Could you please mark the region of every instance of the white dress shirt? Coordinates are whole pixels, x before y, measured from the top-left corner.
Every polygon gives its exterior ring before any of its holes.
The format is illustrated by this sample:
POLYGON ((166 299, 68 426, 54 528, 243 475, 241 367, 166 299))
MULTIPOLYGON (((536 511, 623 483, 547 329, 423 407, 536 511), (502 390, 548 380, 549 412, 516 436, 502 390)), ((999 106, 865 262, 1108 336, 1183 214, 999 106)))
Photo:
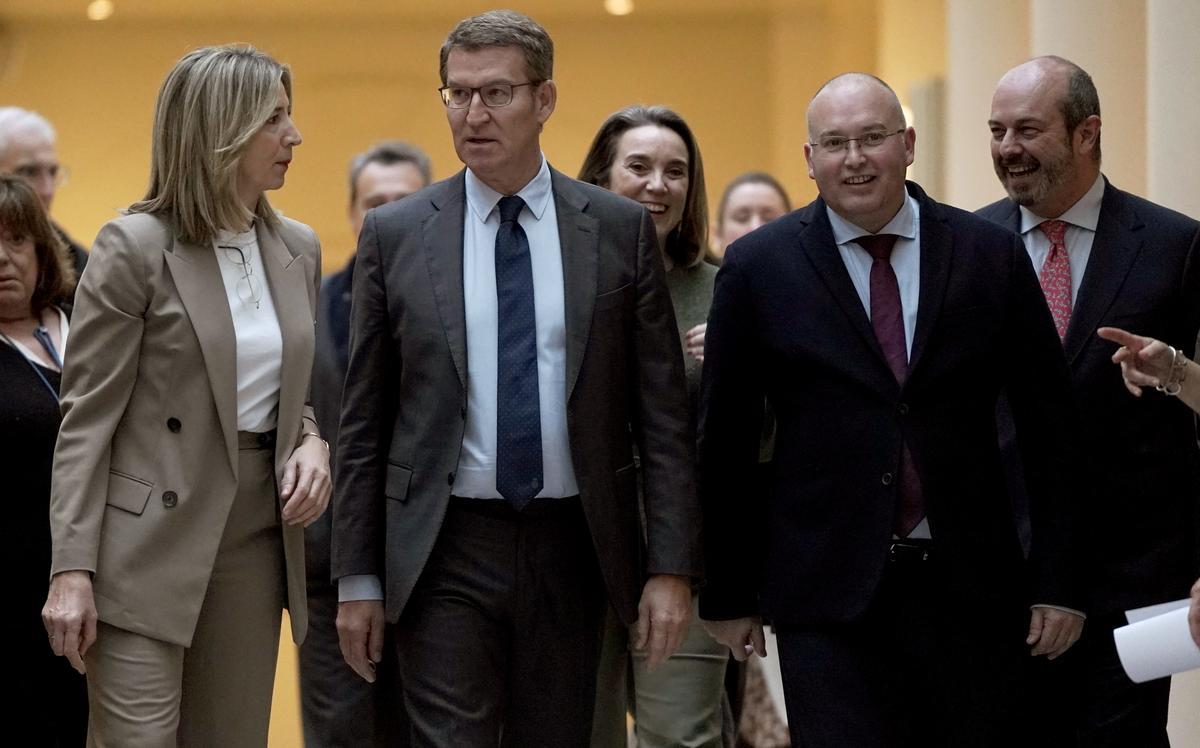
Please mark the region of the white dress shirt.
MULTIPOLYGON (((896 215, 877 233, 894 234, 898 237, 894 245, 890 260, 898 282, 906 343, 906 355, 911 357, 920 291, 920 224, 919 205, 911 195, 907 195, 896 215)), ((872 233, 839 216, 835 211, 827 207, 827 213, 840 254, 869 319, 871 314, 870 295, 870 272, 874 259, 854 240, 872 233)), ((931 538, 928 520, 924 516, 908 537, 922 539, 931 538)))
MULTIPOLYGON (((452 491, 455 496, 485 499, 502 499, 496 487, 497 417, 498 306, 495 270, 495 242, 500 223, 498 204, 503 195, 487 186, 468 169, 465 176, 467 208, 464 214, 463 249, 463 275, 467 360, 467 411, 463 441, 452 491)), ((538 497, 569 497, 579 493, 572 462, 566 421, 566 335, 562 255, 549 166, 543 158, 540 170, 517 194, 526 204, 517 218, 527 237, 530 250, 535 310, 538 382, 543 464, 543 487, 538 497)))
MULTIPOLYGON (((1075 304, 1090 255, 1099 218, 1104 189, 1104 179, 1099 174, 1092 186, 1074 205, 1057 218, 1067 223, 1064 240, 1070 264, 1071 280, 1071 297, 1072 309, 1075 304)), ((1050 249, 1050 243, 1044 232, 1038 228, 1043 221, 1051 220, 1040 216, 1020 205, 1020 232, 1036 273, 1040 275, 1050 249)))
MULTIPOLYGON (((451 493, 456 496, 489 500, 503 500, 496 487, 498 306, 495 273, 495 242, 500 223, 498 204, 502 195, 481 182, 468 167, 465 177, 467 208, 464 212, 463 243, 463 275, 467 354, 467 410, 462 447, 451 493)), ((526 204, 517 218, 528 239, 533 276, 544 487, 538 497, 567 497, 579 494, 571 457, 566 418, 565 302, 561 250, 550 172, 544 157, 538 174, 517 193, 526 204)), ((376 575, 349 575, 339 579, 339 602, 383 599, 382 584, 376 575)))
POLYGON ((278 320, 267 280, 255 228, 239 233, 221 231, 213 242, 233 322, 236 346, 237 426, 238 431, 265 432, 276 428, 282 362, 282 339, 278 320))

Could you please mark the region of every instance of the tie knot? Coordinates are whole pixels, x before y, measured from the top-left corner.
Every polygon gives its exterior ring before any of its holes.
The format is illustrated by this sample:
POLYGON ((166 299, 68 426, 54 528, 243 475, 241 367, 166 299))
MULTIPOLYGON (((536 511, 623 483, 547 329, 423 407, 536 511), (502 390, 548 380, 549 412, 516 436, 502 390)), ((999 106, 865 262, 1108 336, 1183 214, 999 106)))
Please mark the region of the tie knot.
POLYGON ((498 207, 502 224, 516 221, 521 211, 525 204, 521 197, 513 195, 500 198, 498 207))
POLYGON ((854 240, 876 260, 887 259, 889 258, 895 243, 898 237, 894 234, 876 234, 861 236, 854 240))
POLYGON ((1038 225, 1052 245, 1064 245, 1065 232, 1068 224, 1060 220, 1047 220, 1038 225))

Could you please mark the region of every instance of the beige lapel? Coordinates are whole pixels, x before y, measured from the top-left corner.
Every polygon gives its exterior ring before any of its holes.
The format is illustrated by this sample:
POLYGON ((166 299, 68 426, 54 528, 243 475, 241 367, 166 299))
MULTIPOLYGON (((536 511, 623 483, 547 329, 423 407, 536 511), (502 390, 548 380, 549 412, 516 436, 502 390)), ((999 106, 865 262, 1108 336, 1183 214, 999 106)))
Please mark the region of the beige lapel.
POLYGON ((282 340, 281 375, 277 425, 276 466, 280 469, 290 456, 301 426, 302 409, 308 399, 307 384, 309 379, 314 346, 314 318, 312 294, 313 290, 301 255, 290 251, 276 231, 258 221, 257 235, 268 283, 278 319, 282 340))
POLYGON ((176 239, 171 251, 165 253, 166 261, 199 343, 222 430, 231 469, 236 480, 238 474, 237 443, 236 358, 236 341, 225 290, 214 249, 186 243, 176 239))

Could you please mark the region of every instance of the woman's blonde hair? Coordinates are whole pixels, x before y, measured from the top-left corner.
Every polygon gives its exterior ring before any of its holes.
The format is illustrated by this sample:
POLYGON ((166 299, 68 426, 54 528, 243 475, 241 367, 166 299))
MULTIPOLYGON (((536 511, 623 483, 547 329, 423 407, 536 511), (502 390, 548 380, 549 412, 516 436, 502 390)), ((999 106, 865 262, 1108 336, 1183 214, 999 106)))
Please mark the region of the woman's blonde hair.
POLYGON ((158 94, 153 131, 150 182, 145 197, 128 208, 131 212, 166 214, 181 239, 191 243, 208 244, 220 229, 232 229, 248 224, 255 218, 273 226, 278 220, 263 194, 251 212, 237 198, 237 169, 245 146, 273 114, 277 104, 278 84, 282 84, 290 102, 292 95, 290 68, 249 45, 225 45, 195 49, 180 59, 169 73, 158 94))

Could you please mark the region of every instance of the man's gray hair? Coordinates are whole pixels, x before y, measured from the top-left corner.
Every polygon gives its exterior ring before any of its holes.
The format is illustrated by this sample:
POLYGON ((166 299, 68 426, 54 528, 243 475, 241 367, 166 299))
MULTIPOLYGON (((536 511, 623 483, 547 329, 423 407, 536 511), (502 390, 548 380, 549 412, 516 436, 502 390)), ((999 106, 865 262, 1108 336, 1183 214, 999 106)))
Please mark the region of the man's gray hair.
POLYGON ((404 141, 392 140, 379 142, 366 151, 355 156, 350 162, 348 171, 350 201, 351 205, 357 200, 357 179, 368 165, 375 163, 385 166, 401 163, 411 163, 419 172, 423 181, 423 186, 428 186, 432 180, 432 170, 430 158, 422 149, 404 141))
POLYGON ((0 158, 6 153, 13 138, 16 134, 32 132, 40 135, 53 144, 56 139, 56 133, 49 121, 38 113, 14 106, 0 107, 0 158))
POLYGON ((553 76, 553 42, 545 29, 530 17, 512 10, 493 10, 460 21, 449 34, 440 50, 440 76, 443 86, 447 83, 447 59, 451 50, 456 48, 472 51, 488 47, 514 47, 522 50, 526 63, 527 71, 532 81, 539 82, 550 80, 553 76))

